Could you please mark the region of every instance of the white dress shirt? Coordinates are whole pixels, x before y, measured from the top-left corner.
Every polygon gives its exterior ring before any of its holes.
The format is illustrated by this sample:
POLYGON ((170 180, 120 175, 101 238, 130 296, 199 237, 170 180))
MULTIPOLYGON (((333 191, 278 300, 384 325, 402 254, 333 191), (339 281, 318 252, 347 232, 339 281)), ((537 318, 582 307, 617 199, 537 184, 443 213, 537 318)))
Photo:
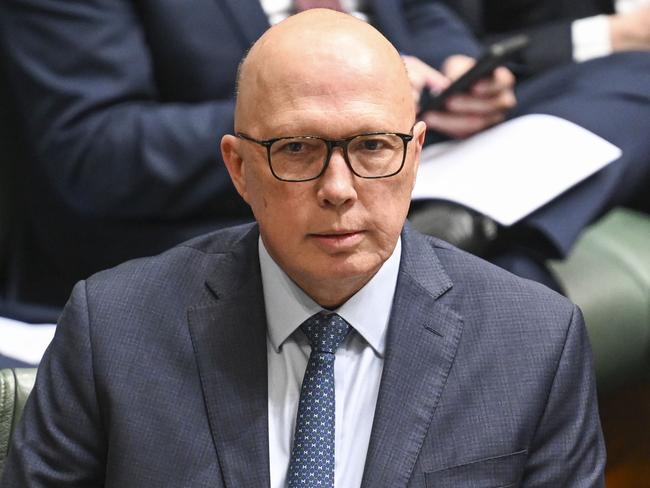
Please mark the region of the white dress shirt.
MULTIPOLYGON (((259 0, 269 20, 270 24, 273 25, 287 18, 291 13, 293 6, 293 0, 259 0)), ((346 11, 362 20, 367 21, 368 19, 366 12, 364 0, 340 0, 341 5, 346 11)))
MULTIPOLYGON (((580 62, 602 56, 608 55, 612 53, 612 45, 611 41, 608 15, 600 15, 576 20, 571 25, 572 32, 573 58, 576 62, 580 62)), ((650 0, 615 0, 615 13, 627 13, 635 10, 645 5, 650 5, 650 0)))
MULTIPOLYGON (((391 256, 368 283, 336 311, 353 328, 336 352, 335 367, 335 486, 343 488, 360 487, 370 437, 383 366, 387 328, 398 276, 401 251, 401 239, 397 245, 391 256)), ((270 474, 271 488, 285 488, 292 445, 301 385, 311 350, 308 340, 298 328, 306 319, 323 309, 303 292, 280 268, 270 256, 260 238, 259 255, 268 327, 267 333, 269 447, 270 474)))

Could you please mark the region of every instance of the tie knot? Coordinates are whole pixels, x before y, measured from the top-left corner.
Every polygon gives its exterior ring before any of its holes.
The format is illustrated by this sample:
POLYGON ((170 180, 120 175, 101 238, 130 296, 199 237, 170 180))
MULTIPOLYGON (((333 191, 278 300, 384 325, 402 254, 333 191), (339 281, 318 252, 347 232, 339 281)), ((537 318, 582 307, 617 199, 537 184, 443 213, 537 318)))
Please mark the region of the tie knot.
POLYGON ((309 341, 313 351, 334 353, 346 336, 351 326, 341 317, 336 313, 325 311, 321 311, 305 321, 300 327, 303 332, 307 337, 309 341))

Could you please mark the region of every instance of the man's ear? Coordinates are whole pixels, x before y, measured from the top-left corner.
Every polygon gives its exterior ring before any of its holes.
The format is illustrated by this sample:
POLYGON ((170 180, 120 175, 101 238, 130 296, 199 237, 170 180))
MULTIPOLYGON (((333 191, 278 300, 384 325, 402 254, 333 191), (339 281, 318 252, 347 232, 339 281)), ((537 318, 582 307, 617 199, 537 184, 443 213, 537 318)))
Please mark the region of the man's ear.
POLYGON ((424 121, 419 121, 414 125, 413 132, 413 138, 412 142, 415 148, 414 157, 415 162, 414 169, 416 173, 417 171, 420 160, 420 156, 422 148, 424 144, 426 135, 426 125, 424 121))
POLYGON ((222 137, 220 146, 223 159, 232 181, 237 191, 244 200, 249 203, 248 198, 246 180, 246 170, 243 156, 241 153, 241 140, 234 136, 227 134, 222 137))
POLYGON ((418 151, 422 149, 425 140, 426 134, 426 123, 423 121, 418 121, 414 126, 413 130, 414 140, 417 143, 418 151))

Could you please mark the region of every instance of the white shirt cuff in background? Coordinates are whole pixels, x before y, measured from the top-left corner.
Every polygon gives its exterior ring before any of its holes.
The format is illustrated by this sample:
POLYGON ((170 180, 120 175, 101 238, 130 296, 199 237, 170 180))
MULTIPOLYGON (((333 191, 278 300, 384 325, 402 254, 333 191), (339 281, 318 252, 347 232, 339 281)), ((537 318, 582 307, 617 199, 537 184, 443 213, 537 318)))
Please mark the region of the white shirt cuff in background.
POLYGON ((580 19, 573 22, 571 27, 572 31, 573 55, 574 61, 581 62, 598 57, 605 56, 611 54, 612 50, 608 15, 599 15, 591 17, 580 19))
POLYGON ((625 14, 646 6, 650 6, 650 0, 615 0, 615 9, 616 13, 625 14))

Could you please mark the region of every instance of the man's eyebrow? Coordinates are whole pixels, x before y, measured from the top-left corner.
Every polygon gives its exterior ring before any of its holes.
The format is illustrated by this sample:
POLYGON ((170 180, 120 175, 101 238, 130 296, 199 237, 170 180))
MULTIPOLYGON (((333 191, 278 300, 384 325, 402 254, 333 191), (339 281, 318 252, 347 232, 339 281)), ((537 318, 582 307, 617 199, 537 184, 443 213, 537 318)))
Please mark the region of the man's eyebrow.
POLYGON ((347 133, 336 135, 328 134, 320 130, 290 129, 292 130, 274 130, 270 133, 274 135, 264 138, 267 140, 272 139, 292 137, 315 137, 334 140, 340 140, 367 134, 380 134, 385 133, 389 134, 398 133, 409 133, 410 129, 405 131, 403 130, 392 130, 384 128, 379 128, 372 126, 367 128, 361 127, 347 133))

